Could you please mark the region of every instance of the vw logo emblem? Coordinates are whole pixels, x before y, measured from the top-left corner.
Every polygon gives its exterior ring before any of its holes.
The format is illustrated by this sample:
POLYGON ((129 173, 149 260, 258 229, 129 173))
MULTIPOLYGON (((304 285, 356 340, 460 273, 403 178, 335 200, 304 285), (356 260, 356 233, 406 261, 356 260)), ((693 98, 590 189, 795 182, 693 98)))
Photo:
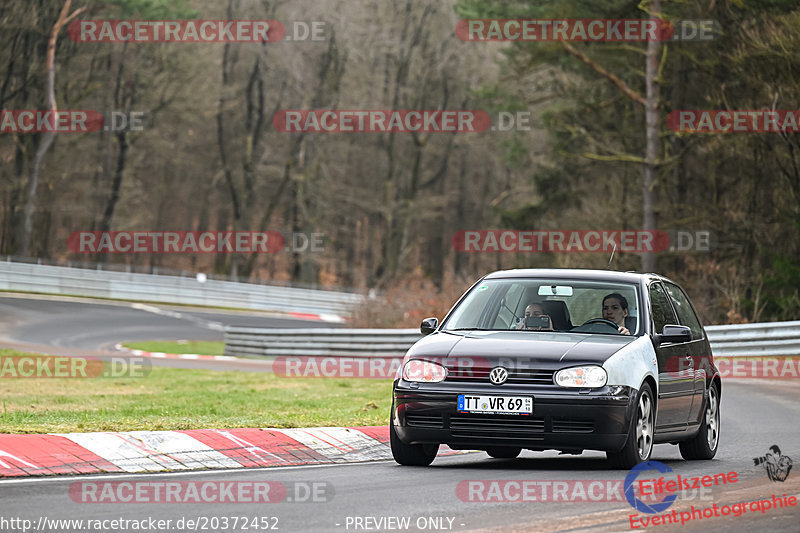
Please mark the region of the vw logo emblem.
POLYGON ((505 383, 508 377, 508 372, 505 368, 501 367, 496 367, 491 370, 489 375, 489 379, 492 384, 499 385, 505 383))

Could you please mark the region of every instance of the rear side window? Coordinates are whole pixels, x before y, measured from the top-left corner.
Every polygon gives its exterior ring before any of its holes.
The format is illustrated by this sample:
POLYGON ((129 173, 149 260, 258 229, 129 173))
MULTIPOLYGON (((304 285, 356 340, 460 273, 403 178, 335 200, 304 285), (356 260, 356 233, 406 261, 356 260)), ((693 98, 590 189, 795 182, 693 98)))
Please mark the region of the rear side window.
POLYGON ((665 287, 671 298, 678 316, 681 325, 689 327, 692 332, 693 339, 699 339, 703 337, 702 328, 688 298, 681 288, 666 282, 665 287))
POLYGON ((652 312, 652 317, 655 329, 655 333, 662 333, 664 325, 677 323, 676 319, 666 293, 660 283, 654 283, 650 285, 649 290, 652 312))

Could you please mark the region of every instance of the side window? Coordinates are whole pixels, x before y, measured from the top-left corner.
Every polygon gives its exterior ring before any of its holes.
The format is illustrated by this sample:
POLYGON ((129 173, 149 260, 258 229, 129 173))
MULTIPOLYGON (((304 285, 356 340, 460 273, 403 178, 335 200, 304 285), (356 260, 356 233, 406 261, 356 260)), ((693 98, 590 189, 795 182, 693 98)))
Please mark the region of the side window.
POLYGON ((520 284, 513 284, 508 290, 505 295, 498 310, 498 314, 492 327, 494 329, 508 329, 514 327, 516 324, 514 312, 512 310, 518 306, 524 290, 524 285, 520 284))
POLYGON ((455 323, 460 327, 483 327, 481 320, 495 294, 501 288, 496 285, 490 287, 485 283, 478 287, 468 296, 471 305, 459 305, 448 319, 449 328, 455 323))
POLYGON ((654 325, 655 333, 661 333, 665 324, 675 324, 677 322, 665 291, 660 283, 654 283, 650 285, 649 290, 652 312, 652 318, 654 325))
POLYGON ((702 328, 688 298, 680 288, 667 282, 665 285, 667 291, 673 302, 681 325, 689 327, 692 332, 693 339, 699 339, 703 337, 702 328))

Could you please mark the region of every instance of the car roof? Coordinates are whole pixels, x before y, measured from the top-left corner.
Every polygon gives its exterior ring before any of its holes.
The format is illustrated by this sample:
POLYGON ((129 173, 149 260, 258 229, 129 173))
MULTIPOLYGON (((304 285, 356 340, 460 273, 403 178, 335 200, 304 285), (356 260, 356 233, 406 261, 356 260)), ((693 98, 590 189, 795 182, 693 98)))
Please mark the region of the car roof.
POLYGON ((627 283, 638 283, 652 279, 658 279, 668 281, 672 281, 665 277, 652 273, 622 272, 607 270, 579 269, 520 269, 504 270, 493 272, 485 276, 484 279, 521 278, 538 278, 588 280, 607 281, 627 283))

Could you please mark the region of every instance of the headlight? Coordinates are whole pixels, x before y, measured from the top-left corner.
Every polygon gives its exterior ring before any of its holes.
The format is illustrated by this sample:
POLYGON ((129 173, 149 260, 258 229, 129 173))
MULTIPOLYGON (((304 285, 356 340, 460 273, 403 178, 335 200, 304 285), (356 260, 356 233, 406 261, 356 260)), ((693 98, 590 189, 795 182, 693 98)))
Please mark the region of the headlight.
POLYGON ((443 381, 447 374, 446 368, 439 364, 427 361, 411 359, 405 364, 402 375, 404 380, 412 382, 434 383, 443 381))
POLYGON ((562 387, 585 388, 603 387, 607 381, 607 374, 604 368, 597 366, 584 366, 582 367, 575 367, 561 370, 556 373, 555 378, 556 384, 562 387))

